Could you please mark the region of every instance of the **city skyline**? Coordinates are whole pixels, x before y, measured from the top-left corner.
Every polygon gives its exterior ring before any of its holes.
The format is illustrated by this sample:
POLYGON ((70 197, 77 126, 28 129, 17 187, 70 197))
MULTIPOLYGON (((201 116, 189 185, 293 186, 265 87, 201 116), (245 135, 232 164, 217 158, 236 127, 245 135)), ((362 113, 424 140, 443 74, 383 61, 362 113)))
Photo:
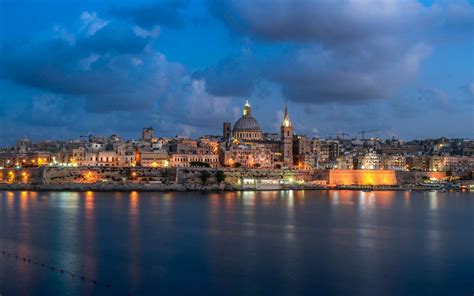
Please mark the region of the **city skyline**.
POLYGON ((289 8, 287 1, 267 2, 254 6, 244 1, 186 1, 138 2, 132 5, 121 1, 42 2, 4 1, 1 10, 2 39, 0 49, 0 123, 2 127, 0 146, 6 146, 25 136, 34 139, 71 139, 90 134, 118 134, 126 138, 136 138, 142 126, 153 126, 157 135, 168 137, 178 134, 196 137, 206 134, 221 134, 222 122, 234 122, 241 116, 241 107, 247 98, 264 131, 279 132, 286 101, 289 105, 295 133, 324 137, 344 132, 356 136, 363 130, 379 130, 377 136, 384 138, 473 138, 473 106, 474 94, 473 55, 474 1, 411 1, 404 3, 390 1, 333 3, 325 1, 302 1, 289 8))

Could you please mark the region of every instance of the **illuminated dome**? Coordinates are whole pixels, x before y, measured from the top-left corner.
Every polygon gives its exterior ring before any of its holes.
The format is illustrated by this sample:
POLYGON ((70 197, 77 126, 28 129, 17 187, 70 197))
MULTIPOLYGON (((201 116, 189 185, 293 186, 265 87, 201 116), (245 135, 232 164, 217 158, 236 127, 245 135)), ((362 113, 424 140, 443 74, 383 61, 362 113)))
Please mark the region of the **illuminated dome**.
POLYGON ((262 139, 262 131, 260 126, 258 122, 255 118, 251 116, 251 109, 250 105, 247 100, 243 110, 243 116, 238 119, 234 126, 233 131, 233 135, 235 139, 242 140, 258 140, 262 139))
POLYGON ((261 131, 260 125, 259 124, 255 118, 251 116, 243 116, 235 123, 234 128, 234 132, 237 131, 261 131))

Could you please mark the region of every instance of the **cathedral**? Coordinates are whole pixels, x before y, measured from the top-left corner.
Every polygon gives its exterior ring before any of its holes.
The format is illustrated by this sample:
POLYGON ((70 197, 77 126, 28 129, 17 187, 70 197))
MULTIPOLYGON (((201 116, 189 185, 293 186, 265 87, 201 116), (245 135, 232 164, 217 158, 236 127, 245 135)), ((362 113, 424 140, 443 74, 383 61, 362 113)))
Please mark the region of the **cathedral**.
POLYGON ((223 138, 228 144, 224 163, 231 165, 237 162, 245 167, 252 167, 258 164, 264 167, 293 167, 293 128, 289 116, 288 107, 286 103, 284 119, 281 124, 280 134, 279 138, 271 137, 265 135, 276 135, 274 134, 264 134, 257 120, 252 116, 251 107, 248 99, 243 108, 242 116, 236 121, 232 130, 230 123, 226 122, 223 126, 223 138))

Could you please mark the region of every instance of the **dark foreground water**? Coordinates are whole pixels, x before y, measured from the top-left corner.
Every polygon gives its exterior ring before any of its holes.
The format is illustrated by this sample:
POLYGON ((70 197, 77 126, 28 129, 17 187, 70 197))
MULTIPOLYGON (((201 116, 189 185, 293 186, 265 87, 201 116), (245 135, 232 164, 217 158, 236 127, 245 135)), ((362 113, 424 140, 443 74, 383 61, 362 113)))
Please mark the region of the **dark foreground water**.
POLYGON ((279 192, 182 193, 147 193, 1 192, 0 209, 0 249, 6 253, 0 255, 0 295, 7 295, 297 295, 474 295, 474 193, 318 191, 283 191, 279 192))

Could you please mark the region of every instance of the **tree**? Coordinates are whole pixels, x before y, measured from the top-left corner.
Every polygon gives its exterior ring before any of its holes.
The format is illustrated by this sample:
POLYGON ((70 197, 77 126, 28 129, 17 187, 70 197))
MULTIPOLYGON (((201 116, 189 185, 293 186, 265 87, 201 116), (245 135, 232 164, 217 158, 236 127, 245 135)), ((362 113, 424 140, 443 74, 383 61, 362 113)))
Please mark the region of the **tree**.
POLYGON ((190 166, 193 167, 209 167, 211 166, 207 163, 199 161, 192 161, 191 163, 190 161, 190 166))
POLYGON ((234 164, 234 168, 239 168, 243 165, 241 163, 237 162, 234 164))
POLYGON ((225 175, 223 171, 219 170, 220 171, 217 171, 216 176, 216 180, 219 184, 220 183, 225 181, 225 175))
POLYGON ((205 185, 207 181, 211 174, 206 170, 201 172, 201 176, 200 177, 203 185, 205 185))

